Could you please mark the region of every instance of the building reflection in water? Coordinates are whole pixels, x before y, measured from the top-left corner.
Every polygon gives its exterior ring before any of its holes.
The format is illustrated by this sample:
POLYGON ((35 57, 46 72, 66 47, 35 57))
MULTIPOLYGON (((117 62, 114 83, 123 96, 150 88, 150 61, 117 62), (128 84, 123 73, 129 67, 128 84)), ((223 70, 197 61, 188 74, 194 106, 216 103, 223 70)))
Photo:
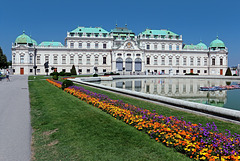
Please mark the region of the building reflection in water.
POLYGON ((129 90, 151 94, 154 94, 164 96, 191 101, 196 102, 209 104, 217 106, 222 106, 226 103, 227 99, 227 91, 199 91, 199 88, 202 87, 218 86, 222 86, 226 85, 226 80, 208 79, 174 79, 165 78, 161 79, 132 79, 108 81, 102 81, 101 84, 106 86, 110 86, 118 88, 121 88, 129 90))

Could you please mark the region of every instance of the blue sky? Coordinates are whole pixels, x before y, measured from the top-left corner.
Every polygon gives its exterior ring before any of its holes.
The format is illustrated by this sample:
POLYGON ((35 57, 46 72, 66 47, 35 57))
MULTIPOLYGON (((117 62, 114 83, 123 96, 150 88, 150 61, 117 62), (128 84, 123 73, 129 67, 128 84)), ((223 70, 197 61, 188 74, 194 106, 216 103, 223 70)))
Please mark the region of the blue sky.
POLYGON ((183 36, 183 40, 185 44, 197 44, 201 39, 207 46, 218 36, 225 44, 229 50, 229 66, 240 64, 240 13, 239 9, 240 5, 240 0, 203 0, 199 1, 189 0, 139 0, 123 0, 119 1, 109 0, 91 0, 87 1, 77 0, 20 0, 2 0, 0 6, 0 45, 10 61, 11 57, 11 46, 17 36, 21 35, 23 30, 40 44, 43 41, 61 41, 64 45, 64 40, 68 31, 74 30, 77 26, 94 27, 102 27, 108 31, 115 27, 116 21, 119 27, 127 25, 129 29, 133 30, 137 34, 143 31, 147 28, 154 29, 168 29, 183 36))

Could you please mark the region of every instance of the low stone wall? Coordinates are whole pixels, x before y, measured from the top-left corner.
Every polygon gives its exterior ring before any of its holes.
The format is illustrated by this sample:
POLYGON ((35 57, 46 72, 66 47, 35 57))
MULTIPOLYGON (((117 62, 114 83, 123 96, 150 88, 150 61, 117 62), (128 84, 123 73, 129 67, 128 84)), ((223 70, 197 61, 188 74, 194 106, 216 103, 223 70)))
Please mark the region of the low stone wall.
MULTIPOLYGON (((141 93, 141 92, 132 91, 123 89, 110 87, 99 84, 90 83, 82 80, 82 78, 76 78, 74 79, 69 79, 72 80, 74 82, 99 88, 108 90, 125 94, 137 97, 144 98, 150 100, 152 100, 168 104, 183 108, 192 109, 190 110, 199 111, 205 113, 214 115, 233 120, 240 121, 240 111, 224 108, 207 105, 198 103, 190 102, 182 100, 166 97, 157 95, 141 93)), ((124 79, 126 79, 127 75, 124 79)), ((131 77, 132 79, 134 78, 132 77, 131 77)))

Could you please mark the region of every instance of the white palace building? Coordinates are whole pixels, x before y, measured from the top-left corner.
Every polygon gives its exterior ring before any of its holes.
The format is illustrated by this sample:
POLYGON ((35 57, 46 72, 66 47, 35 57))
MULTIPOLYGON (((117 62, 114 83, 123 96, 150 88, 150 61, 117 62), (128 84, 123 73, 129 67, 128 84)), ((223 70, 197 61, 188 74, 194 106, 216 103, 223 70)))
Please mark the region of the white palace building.
POLYGON ((126 27, 118 27, 117 26, 109 32, 100 27, 90 28, 92 27, 78 27, 70 32, 67 32, 64 46, 61 42, 45 41, 37 45, 37 42, 23 32, 23 34, 17 37, 12 46, 12 66, 14 74, 34 74, 34 66, 36 63, 36 70, 37 74, 46 74, 44 66, 45 62, 49 62, 49 70, 54 69, 59 72, 62 71, 69 72, 74 64, 77 72, 83 74, 90 74, 94 73, 94 67, 97 67, 98 73, 113 72, 118 72, 121 74, 142 74, 146 73, 182 75, 186 73, 197 73, 200 75, 224 75, 228 66, 228 50, 223 42, 217 38, 218 39, 212 41, 208 48, 202 41, 196 45, 184 45, 183 42, 182 36, 168 30, 155 30, 147 29, 137 35, 126 27))

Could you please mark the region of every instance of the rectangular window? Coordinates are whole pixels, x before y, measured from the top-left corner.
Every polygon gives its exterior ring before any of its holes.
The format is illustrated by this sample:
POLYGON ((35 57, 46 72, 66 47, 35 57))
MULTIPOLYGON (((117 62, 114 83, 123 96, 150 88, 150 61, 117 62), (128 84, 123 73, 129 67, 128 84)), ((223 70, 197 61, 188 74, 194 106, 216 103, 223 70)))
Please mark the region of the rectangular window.
POLYGON ((45 57, 45 62, 49 62, 49 56, 47 54, 45 57))
POLYGON ((150 45, 148 45, 145 47, 149 50, 150 49, 150 45))
POLYGON ((215 58, 213 58, 212 61, 212 65, 215 65, 215 58))
POLYGON ((15 62, 15 54, 13 57, 13 65, 15 62))
POLYGON ((154 50, 157 50, 157 44, 154 45, 154 50))
POLYGON ((87 34, 87 37, 90 37, 91 35, 92 34, 87 34))
POLYGON ((131 54, 127 54, 127 56, 131 56, 131 54))
POLYGON ((95 57, 95 63, 97 66, 98 62, 98 57, 95 57))
POLYGON ((183 73, 186 73, 186 70, 183 70, 183 73))
POLYGON ((37 56, 37 64, 38 64, 42 63, 40 61, 40 56, 37 56))
POLYGON ((151 64, 150 63, 150 58, 147 58, 147 65, 151 64))
POLYGON ((106 72, 106 69, 103 69, 103 72, 106 72))
POLYGON ((104 42, 103 47, 105 50, 106 48, 106 44, 104 42))
POLYGON ((95 43, 95 48, 98 49, 98 43, 95 43))
POLYGON ((82 48, 82 43, 79 43, 79 48, 82 48))
POLYGON ((87 73, 90 73, 90 69, 87 69, 87 73))
POLYGON ((192 65, 193 67, 194 63, 194 58, 190 58, 190 65, 192 65))
POLYGON ((62 56, 62 64, 66 64, 66 56, 62 56))
POLYGON ((136 56, 141 56, 141 54, 136 54, 136 56))
POLYGON ((183 65, 186 65, 187 59, 188 58, 183 58, 183 65))
POLYGON ((165 45, 162 45, 162 50, 165 50, 165 45))
POLYGON ((87 43, 87 47, 89 50, 90 46, 90 43, 87 43))
POLYGON ((33 71, 33 69, 30 69, 30 73, 34 72, 33 71))
POLYGON ((82 64, 82 56, 79 56, 78 59, 78 64, 82 64))
POLYGON ((161 65, 165 65, 165 58, 163 56, 162 59, 161 65))
POLYGON ((176 50, 179 50, 179 45, 177 45, 176 48, 176 50))
POLYGON ((62 69, 63 72, 66 72, 66 69, 62 69))
POLYGON ((177 56, 176 61, 176 65, 179 65, 179 58, 177 56))
POLYGON ((58 64, 57 60, 57 56, 54 56, 54 64, 58 64))
POLYGON ((154 65, 157 65, 157 58, 154 58, 154 65))
POLYGON ((37 73, 40 73, 40 69, 37 69, 37 73))
POLYGON ((197 70, 197 73, 200 73, 200 70, 197 70))
POLYGON ((207 66, 207 58, 204 58, 204 66, 207 66))
POLYGON ((32 60, 33 56, 31 55, 30 54, 29 63, 32 64, 33 62, 33 58, 32 60))
POLYGON ((74 64, 74 56, 70 56, 70 64, 74 64))
POLYGON ((207 70, 204 70, 204 73, 207 73, 207 70))
POLYGON ((103 57, 103 64, 106 64, 106 57, 103 57))
POLYGON ((220 65, 223 65, 223 59, 221 57, 220 61, 220 65))
POLYGON ((172 65, 172 58, 169 58, 169 65, 172 65))
POLYGON ((70 43, 70 48, 74 48, 74 43, 70 43))
POLYGON ((90 56, 87 56, 87 64, 90 64, 90 56))
POLYGON ((197 65, 200 66, 201 64, 201 59, 199 57, 197 60, 197 65))
POLYGON ((179 70, 176 70, 177 75, 179 72, 179 70))
POLYGON ((172 50, 172 45, 169 45, 169 50, 172 50))

